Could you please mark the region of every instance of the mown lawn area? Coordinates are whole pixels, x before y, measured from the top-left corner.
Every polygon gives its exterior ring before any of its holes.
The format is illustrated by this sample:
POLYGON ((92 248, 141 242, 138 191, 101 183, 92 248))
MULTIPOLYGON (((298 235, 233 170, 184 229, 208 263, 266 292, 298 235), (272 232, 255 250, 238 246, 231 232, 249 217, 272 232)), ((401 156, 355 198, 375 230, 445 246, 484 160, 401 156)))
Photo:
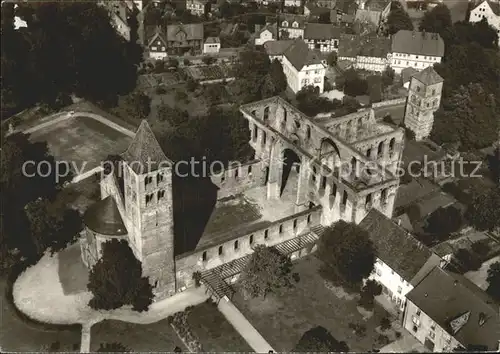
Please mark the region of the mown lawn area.
POLYGON ((91 341, 90 350, 94 351, 98 350, 101 344, 117 342, 125 346, 134 352, 173 352, 176 346, 185 351, 186 349, 165 318, 164 320, 150 324, 137 324, 113 320, 106 320, 93 325, 91 329, 91 341))
POLYGON ((79 352, 81 336, 80 330, 43 330, 41 326, 29 324, 20 319, 9 302, 6 297, 7 285, 7 279, 3 275, 0 279, 1 312, 0 349, 1 352, 34 352, 47 351, 52 348, 51 351, 72 352, 79 352))
POLYGON ((373 313, 361 314, 357 307, 357 299, 328 289, 318 272, 320 261, 312 255, 300 260, 295 264, 294 269, 301 278, 294 288, 278 294, 269 295, 265 298, 258 298, 245 300, 239 291, 234 295, 233 302, 276 351, 289 351, 293 349, 303 334, 310 329, 317 326, 324 326, 337 340, 346 342, 350 351, 358 351, 362 352, 381 347, 378 341, 380 334, 376 329, 380 324, 380 320, 384 317, 389 317, 388 313, 376 303, 373 313), (352 325, 365 328, 365 333, 356 333, 351 329, 352 325))
POLYGON ((202 345, 205 351, 214 352, 252 352, 252 349, 234 328, 225 318, 213 302, 205 302, 191 309, 188 316, 188 322, 191 329, 202 345))

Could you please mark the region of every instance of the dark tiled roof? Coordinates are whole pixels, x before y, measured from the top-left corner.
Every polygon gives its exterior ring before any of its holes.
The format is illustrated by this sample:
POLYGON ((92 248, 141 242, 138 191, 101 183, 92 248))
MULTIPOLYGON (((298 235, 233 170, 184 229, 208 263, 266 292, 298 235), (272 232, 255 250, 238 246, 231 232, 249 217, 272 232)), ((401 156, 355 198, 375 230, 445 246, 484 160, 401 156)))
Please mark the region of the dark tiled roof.
POLYGON ((407 67, 409 68, 404 68, 401 73, 403 83, 409 82, 411 78, 414 74, 418 73, 418 70, 412 67, 407 67))
POLYGON ((431 56, 443 57, 445 48, 444 42, 440 35, 436 33, 429 33, 405 30, 399 30, 392 38, 392 52, 397 53, 402 53, 431 56))
POLYGON ((326 7, 321 7, 313 3, 309 3, 304 6, 311 12, 309 13, 313 16, 318 16, 325 13, 329 13, 331 10, 330 8, 326 7))
POLYGON ((306 17, 302 15, 288 14, 282 14, 284 15, 280 15, 280 27, 285 28, 304 28, 304 26, 306 22, 306 17), (287 21, 289 26, 285 27, 282 25, 283 21, 287 21), (298 27, 292 27, 292 24, 297 21, 298 27))
POLYGON ((482 2, 478 4, 478 5, 474 7, 474 9, 476 8, 485 2, 487 2, 490 7, 494 13, 495 15, 500 16, 500 3, 491 1, 482 1, 482 2))
POLYGON ((391 0, 368 0, 365 5, 365 9, 367 9, 373 11, 383 11, 391 2, 391 0))
POLYGON ((361 56, 382 58, 386 58, 388 53, 390 52, 390 39, 382 37, 351 35, 341 35, 339 43, 338 57, 352 57, 361 56))
POLYGON ((149 125, 146 120, 143 120, 140 125, 132 142, 126 151, 122 155, 123 159, 131 166, 135 173, 142 174, 156 170, 160 164, 164 167, 168 164, 172 163, 165 155, 149 125))
POLYGON ((277 28, 276 23, 274 24, 264 26, 262 29, 261 28, 258 32, 259 35, 265 31, 265 30, 269 30, 274 38, 276 38, 277 34, 277 28))
POLYGON ((214 43, 220 43, 220 39, 217 37, 208 37, 205 42, 205 43, 209 44, 214 43))
POLYGON ((339 39, 341 32, 341 28, 331 25, 333 24, 311 23, 307 23, 304 32, 304 39, 315 39, 319 40, 334 39, 339 39))
POLYGON ((415 74, 413 77, 421 82, 426 85, 431 85, 442 82, 445 80, 432 68, 434 67, 427 67, 427 68, 415 74))
POLYGON ((275 41, 268 41, 263 45, 265 49, 267 54, 272 56, 279 55, 283 55, 286 50, 287 49, 296 41, 294 40, 279 40, 275 41))
POLYGON ((431 250, 417 240, 410 234, 380 212, 373 208, 361 222, 359 225, 368 232, 376 250, 376 256, 407 281, 410 282, 416 276, 432 255, 431 250))
POLYGON ((305 65, 318 64, 322 63, 320 56, 316 53, 310 50, 307 44, 301 39, 297 39, 285 50, 284 55, 299 72, 305 65))
POLYGON ((487 350, 494 351, 498 350, 498 341, 500 337, 500 323, 499 306, 483 291, 464 277, 446 270, 436 267, 411 291, 407 294, 407 298, 444 329, 465 347, 472 346, 487 346, 487 350), (452 321, 468 313, 468 320, 462 325, 458 327, 452 326, 452 321), (485 319, 484 324, 480 324, 480 317, 485 319), (459 329, 455 334, 453 328, 459 329))
POLYGON ((112 236, 122 236, 127 234, 127 231, 119 212, 118 208, 114 199, 111 195, 93 204, 84 214, 84 223, 91 230, 103 235, 112 236))
POLYGON ((336 3, 335 7, 339 12, 347 14, 354 15, 358 7, 355 0, 337 0, 336 3))
POLYGON ((197 24, 183 24, 167 25, 167 39, 170 41, 176 41, 178 32, 184 32, 186 35, 186 40, 203 40, 204 35, 203 24, 197 24))

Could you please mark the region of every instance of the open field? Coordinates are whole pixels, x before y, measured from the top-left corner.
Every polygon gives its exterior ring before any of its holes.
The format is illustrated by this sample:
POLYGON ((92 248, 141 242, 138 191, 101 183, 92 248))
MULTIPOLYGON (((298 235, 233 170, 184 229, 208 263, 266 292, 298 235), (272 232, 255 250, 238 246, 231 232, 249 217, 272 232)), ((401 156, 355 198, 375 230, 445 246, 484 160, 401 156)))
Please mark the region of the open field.
POLYGON ((312 255, 297 262, 293 270, 299 274, 300 279, 295 288, 276 295, 272 294, 264 298, 244 300, 240 292, 236 293, 233 299, 235 304, 276 351, 291 351, 305 332, 313 327, 322 326, 328 330, 337 340, 346 342, 350 351, 366 351, 379 347, 377 340, 380 334, 376 329, 383 317, 389 317, 388 313, 376 303, 373 315, 365 317, 357 310, 357 299, 343 297, 328 289, 318 273, 319 261, 312 255), (353 324, 366 326, 366 334, 357 336, 349 326, 353 324))
POLYGON ((118 154, 125 151, 131 140, 131 138, 114 129, 91 118, 85 117, 76 117, 58 122, 37 131, 31 134, 31 141, 47 141, 48 145, 50 151, 58 161, 68 161, 71 165, 72 169, 79 169, 78 173, 82 173, 90 170, 96 167, 110 154, 118 154))
POLYGON ((34 352, 47 351, 52 347, 54 351, 79 352, 80 348, 80 339, 81 337, 80 330, 42 330, 39 326, 26 323, 18 317, 12 306, 6 298, 7 285, 7 281, 5 277, 0 277, 0 289, 2 321, 0 332, 0 347, 3 352, 34 352), (57 341, 60 345, 59 349, 55 350, 57 341))
POLYGON ((90 350, 94 351, 98 350, 101 344, 117 342, 125 346, 134 352, 173 352, 176 346, 184 350, 184 346, 169 324, 166 319, 150 324, 137 324, 113 320, 105 320, 92 326, 91 331, 91 339, 90 350))
POLYGON ((234 328, 225 318, 214 303, 205 302, 191 309, 188 316, 188 322, 191 329, 202 345, 205 351, 214 352, 252 352, 252 349, 234 328))

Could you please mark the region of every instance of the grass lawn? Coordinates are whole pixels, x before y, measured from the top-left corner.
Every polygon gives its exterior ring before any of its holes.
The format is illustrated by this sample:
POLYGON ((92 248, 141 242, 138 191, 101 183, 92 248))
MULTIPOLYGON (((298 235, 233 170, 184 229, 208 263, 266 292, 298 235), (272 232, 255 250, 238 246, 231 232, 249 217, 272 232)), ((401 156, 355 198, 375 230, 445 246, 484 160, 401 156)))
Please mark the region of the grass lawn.
POLYGON ((131 138, 91 118, 83 117, 80 117, 61 121, 39 130, 31 134, 31 140, 36 141, 47 141, 50 151, 58 161, 65 161, 71 164, 71 167, 78 169, 80 173, 87 171, 99 165, 110 154, 119 154, 126 150, 131 140, 131 138))
POLYGON ((349 347, 350 351, 366 351, 379 346, 376 341, 380 334, 376 329, 380 324, 380 319, 390 315, 376 303, 372 316, 364 316, 357 310, 357 300, 341 296, 328 289, 318 272, 320 262, 313 256, 308 256, 295 264, 294 269, 300 276, 300 280, 296 287, 281 294, 248 300, 243 299, 241 293, 237 292, 233 299, 235 304, 270 344, 276 351, 291 351, 304 333, 313 327, 324 326, 338 341, 345 341, 349 347), (363 335, 356 335, 350 327, 351 324, 365 326, 367 332, 363 335))
POLYGON ((53 343, 60 342, 59 351, 68 351, 79 352, 81 335, 80 330, 68 330, 46 331, 33 325, 25 323, 19 318, 14 310, 5 297, 7 286, 7 282, 5 277, 1 277, 0 280, 1 301, 2 305, 1 309, 2 315, 0 334, 0 350, 3 352, 38 352, 50 348, 53 343))
POLYGON ((191 309, 187 319, 191 329, 202 345, 205 351, 214 352, 252 352, 252 349, 241 336, 225 318, 217 308, 215 304, 205 302, 191 309))
POLYGON ((91 331, 91 339, 90 350, 94 351, 98 350, 101 344, 116 342, 123 344, 134 352, 172 352, 176 346, 186 351, 186 349, 165 318, 165 320, 150 324, 137 324, 113 320, 105 320, 92 326, 91 331))

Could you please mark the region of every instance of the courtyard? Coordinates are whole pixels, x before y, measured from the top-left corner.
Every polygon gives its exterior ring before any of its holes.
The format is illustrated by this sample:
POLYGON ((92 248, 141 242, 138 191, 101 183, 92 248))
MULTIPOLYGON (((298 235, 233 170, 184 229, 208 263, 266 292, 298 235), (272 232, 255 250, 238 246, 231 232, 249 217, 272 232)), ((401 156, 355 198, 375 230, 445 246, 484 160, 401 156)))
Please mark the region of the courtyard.
POLYGON ((386 336, 389 341, 395 340, 395 332, 391 329, 382 333, 378 327, 382 318, 386 317, 390 318, 389 313, 376 303, 373 312, 358 310, 356 297, 326 288, 324 281, 318 273, 320 262, 313 255, 302 259, 296 263, 293 271, 299 274, 300 279, 295 287, 278 294, 270 294, 264 298, 244 299, 240 292, 235 293, 233 301, 238 308, 273 347, 278 351, 291 351, 305 332, 313 327, 322 326, 328 330, 337 340, 346 342, 350 351, 366 351, 381 347, 387 343, 379 342, 381 336, 386 336), (365 333, 355 333, 352 327, 363 328, 365 333))
POLYGON ((83 116, 80 116, 59 121, 31 133, 31 140, 38 142, 47 142, 49 150, 56 160, 69 162, 74 173, 78 174, 86 172, 100 165, 105 160, 108 155, 123 153, 131 142, 131 138, 116 130, 92 118, 83 116))

